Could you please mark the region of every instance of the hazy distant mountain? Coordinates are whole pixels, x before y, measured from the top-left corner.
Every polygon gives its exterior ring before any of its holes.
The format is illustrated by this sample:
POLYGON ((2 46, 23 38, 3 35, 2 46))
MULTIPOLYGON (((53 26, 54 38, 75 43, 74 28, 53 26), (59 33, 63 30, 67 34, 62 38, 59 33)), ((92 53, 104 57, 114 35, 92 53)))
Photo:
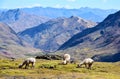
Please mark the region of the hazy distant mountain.
POLYGON ((14 58, 19 57, 24 57, 26 54, 26 56, 29 55, 33 55, 41 51, 39 50, 37 50, 31 47, 26 43, 19 38, 16 34, 8 25, 1 23, 0 24, 0 55, 6 56, 9 57, 16 57, 14 58))
POLYGON ((100 22, 106 17, 110 14, 111 14, 117 11, 118 10, 111 9, 105 10, 94 8, 96 9, 88 8, 88 7, 77 9, 72 9, 58 8, 51 8, 49 7, 45 8, 39 7, 36 7, 32 8, 23 8, 22 10, 27 13, 36 14, 34 15, 44 16, 52 18, 63 17, 78 16, 83 18, 89 20, 96 22, 100 22))
POLYGON ((87 8, 73 9, 57 8, 51 8, 49 7, 45 8, 39 7, 35 7, 33 8, 27 8, 17 9, 5 10, 1 10, 0 13, 0 21, 5 23, 9 25, 16 33, 17 31, 17 33, 27 29, 28 28, 30 28, 36 26, 40 24, 48 21, 49 20, 51 19, 49 18, 54 19, 60 17, 67 17, 67 18, 71 16, 78 16, 83 18, 89 20, 96 22, 100 22, 101 21, 109 14, 116 12, 117 10, 110 9, 110 10, 95 9, 87 8))
POLYGON ((31 27, 38 25, 49 20, 49 18, 41 16, 34 15, 32 14, 26 13, 23 11, 19 9, 14 9, 12 10, 4 11, 0 13, 0 21, 8 24, 14 31, 19 32, 31 27))
POLYGON ((65 42, 74 35, 78 33, 87 28, 90 28, 96 25, 96 23, 82 19, 82 18, 74 16, 72 16, 68 18, 57 18, 49 21, 45 23, 41 24, 38 26, 31 28, 19 33, 18 35, 23 39, 34 46, 35 47, 41 49, 45 51, 51 52, 56 50, 57 49, 65 42))
MULTIPOLYGON (((88 57, 92 57, 93 55, 100 54, 104 54, 100 56, 107 57, 109 57, 109 55, 120 53, 120 48, 119 50, 120 46, 120 11, 117 12, 117 13, 109 15, 104 21, 100 23, 96 26, 92 28, 87 29, 75 35, 61 46, 59 49, 59 50, 63 50, 62 52, 70 53, 74 55, 79 56, 82 58, 88 57)), ((100 60, 98 59, 102 57, 97 56, 100 57, 96 60, 100 60)))

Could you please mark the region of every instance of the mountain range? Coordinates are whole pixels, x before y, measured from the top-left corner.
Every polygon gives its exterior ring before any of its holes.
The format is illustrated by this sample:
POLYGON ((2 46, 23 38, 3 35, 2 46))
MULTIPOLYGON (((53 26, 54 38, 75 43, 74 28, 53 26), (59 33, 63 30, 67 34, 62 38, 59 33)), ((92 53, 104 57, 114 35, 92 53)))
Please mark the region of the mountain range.
MULTIPOLYGON (((101 61, 102 59, 100 58, 104 58, 103 60, 106 61, 108 61, 108 58, 105 60, 104 60, 105 58, 104 57, 111 57, 112 59, 112 56, 116 57, 117 53, 119 56, 120 49, 119 50, 120 46, 120 11, 117 12, 108 16, 104 21, 100 23, 96 26, 95 27, 86 29, 79 33, 75 35, 67 41, 62 45, 61 46, 58 50, 61 50, 64 54, 64 52, 67 53, 71 53, 74 57, 74 55, 79 56, 80 59, 82 59, 86 57, 90 57, 94 56, 94 57, 92 57, 96 60, 101 61), (99 56, 95 56, 93 55, 97 55, 99 56)), ((117 60, 120 60, 120 58, 118 57, 119 59, 117 60)), ((109 59, 110 62, 110 58, 109 59)))
POLYGON ((96 22, 100 22, 110 14, 111 14, 117 11, 118 10, 113 9, 103 10, 104 9, 92 8, 84 7, 77 9, 71 9, 61 8, 57 8, 45 7, 47 8, 39 7, 34 7, 32 8, 23 8, 22 10, 27 13, 33 14, 41 16, 45 16, 51 18, 65 17, 69 18, 67 17, 74 16, 78 16, 84 19, 90 20, 96 22))
POLYGON ((78 33, 79 32, 80 32, 85 29, 88 28, 94 27, 96 24, 96 23, 86 20, 83 19, 79 17, 73 16, 72 16, 68 18, 58 18, 50 20, 47 22, 41 24, 37 26, 26 30, 22 32, 18 33, 18 36, 36 48, 42 49, 44 51, 52 52, 56 50, 65 42, 74 35, 78 33))
POLYGON ((22 57, 26 56, 42 54, 41 51, 45 53, 50 53, 59 54, 68 53, 73 57, 79 59, 83 59, 87 57, 91 57, 96 61, 120 61, 119 55, 120 49, 119 50, 120 44, 120 11, 116 12, 118 10, 103 10, 99 9, 83 8, 77 9, 51 8, 49 7, 45 8, 39 7, 35 7, 33 8, 23 8, 19 9, 3 10, 0 11, 0 58, 2 54, 2 56, 11 57, 22 57), (106 15, 111 14, 108 16, 106 15), (113 14, 110 13, 115 13, 113 14))
POLYGON ((45 8, 41 7, 34 7, 32 8, 21 8, 17 9, 3 10, 1 8, 0 15, 0 22, 3 22, 8 24, 14 31, 18 33, 19 32, 26 30, 28 28, 34 27, 40 24, 48 21, 48 20, 57 18, 61 17, 65 17, 67 18, 71 16, 78 16, 84 18, 82 19, 90 20, 94 22, 100 22, 108 15, 117 11, 118 10, 111 9, 105 10, 94 8, 96 9, 88 8, 88 7, 77 9, 73 9, 57 8, 53 8, 49 7, 45 8))

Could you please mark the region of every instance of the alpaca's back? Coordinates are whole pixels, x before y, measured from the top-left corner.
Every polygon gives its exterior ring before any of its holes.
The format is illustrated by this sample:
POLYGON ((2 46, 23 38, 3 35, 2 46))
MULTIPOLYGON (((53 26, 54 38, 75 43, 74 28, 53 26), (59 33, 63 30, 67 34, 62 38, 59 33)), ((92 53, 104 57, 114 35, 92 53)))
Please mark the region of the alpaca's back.
POLYGON ((87 58, 83 60, 83 63, 90 64, 88 63, 93 63, 94 61, 94 60, 90 58, 87 58))
POLYGON ((33 63, 37 62, 36 61, 36 59, 34 58, 27 58, 26 61, 30 63, 32 62, 33 63))
POLYGON ((80 66, 85 65, 86 68, 91 69, 92 63, 93 65, 94 60, 90 58, 85 58, 87 59, 84 59, 81 63, 76 66, 78 67, 82 67, 80 66))

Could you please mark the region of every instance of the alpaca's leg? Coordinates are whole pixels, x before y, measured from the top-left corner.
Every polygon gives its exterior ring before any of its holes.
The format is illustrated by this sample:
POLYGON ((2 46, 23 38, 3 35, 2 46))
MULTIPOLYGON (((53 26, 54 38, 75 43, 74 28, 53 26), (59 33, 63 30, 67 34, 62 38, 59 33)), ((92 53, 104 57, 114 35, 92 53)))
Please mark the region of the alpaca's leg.
POLYGON ((34 68, 35 64, 34 62, 30 63, 32 64, 31 68, 34 68))
POLYGON ((33 62, 33 69, 35 66, 35 62, 33 62))
POLYGON ((26 66, 26 62, 25 60, 22 64, 22 65, 19 66, 19 68, 22 68, 25 64, 26 66))
POLYGON ((66 63, 67 64, 70 62, 67 60, 66 63))
POLYGON ((29 64, 28 62, 27 67, 29 67, 30 62, 29 64))
POLYGON ((31 68, 35 67, 34 66, 32 61, 31 65, 32 64, 31 68))
POLYGON ((25 70, 27 68, 27 64, 25 64, 25 70))
POLYGON ((25 65, 25 69, 27 69, 29 67, 29 63, 26 63, 25 65))
POLYGON ((85 68, 87 68, 87 64, 85 64, 85 68))
POLYGON ((89 64, 88 65, 88 69, 91 69, 92 63, 91 63, 89 64))

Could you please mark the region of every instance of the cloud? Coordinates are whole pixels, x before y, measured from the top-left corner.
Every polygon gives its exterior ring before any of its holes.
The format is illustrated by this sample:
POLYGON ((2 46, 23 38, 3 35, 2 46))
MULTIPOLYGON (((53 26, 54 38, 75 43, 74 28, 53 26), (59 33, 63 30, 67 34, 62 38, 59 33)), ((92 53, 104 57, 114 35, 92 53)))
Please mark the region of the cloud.
POLYGON ((71 9, 71 6, 69 5, 65 5, 64 8, 69 9, 71 9))
POLYGON ((59 4, 57 4, 53 7, 56 8, 61 8, 63 7, 59 4))
POLYGON ((27 8, 38 7, 43 6, 39 4, 32 4, 34 5, 30 5, 20 6, 16 6, 16 8, 27 8))
POLYGON ((23 6, 27 8, 38 7, 43 6, 40 4, 32 4, 34 5, 23 6))
POLYGON ((63 8, 69 9, 73 8, 69 5, 64 5, 56 4, 56 5, 52 7, 57 8, 63 8))

